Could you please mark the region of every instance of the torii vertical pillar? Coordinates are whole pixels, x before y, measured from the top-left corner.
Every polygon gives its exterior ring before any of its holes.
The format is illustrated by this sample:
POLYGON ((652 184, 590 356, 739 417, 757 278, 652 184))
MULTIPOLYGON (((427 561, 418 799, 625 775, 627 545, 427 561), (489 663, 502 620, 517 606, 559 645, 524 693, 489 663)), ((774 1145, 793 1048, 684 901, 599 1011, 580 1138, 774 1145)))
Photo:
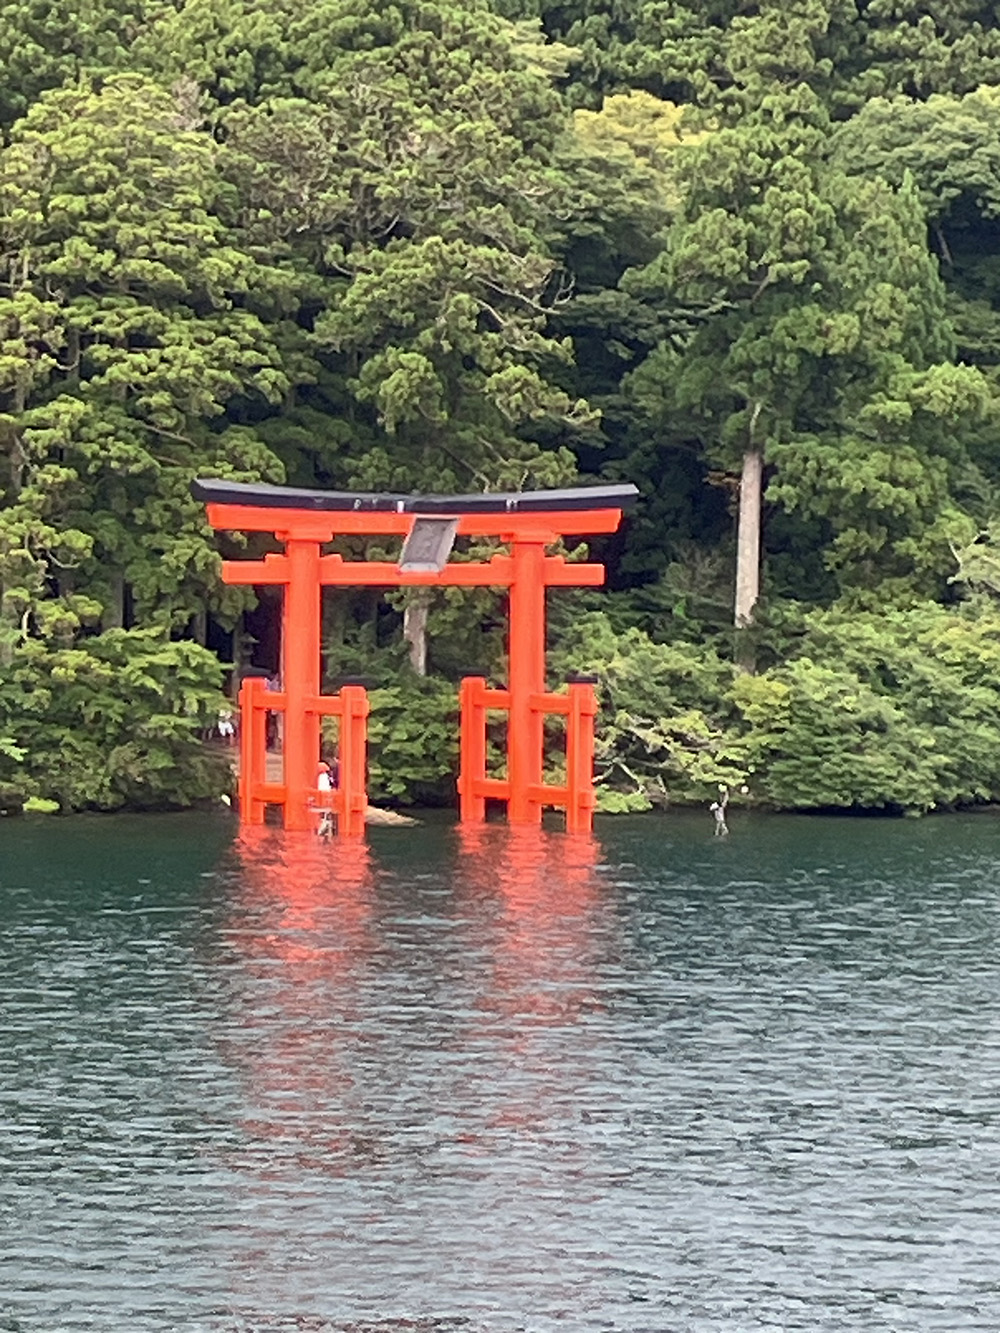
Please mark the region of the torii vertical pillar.
POLYGON ((320 555, 318 542, 289 535, 286 541, 286 555, 289 575, 283 602, 282 647, 282 686, 286 699, 283 746, 284 782, 287 791, 284 823, 288 829, 308 829, 315 819, 308 803, 316 788, 317 761, 320 751, 320 721, 315 702, 320 693, 321 611, 320 555))
POLYGON ((532 698, 545 690, 545 608, 546 590, 543 541, 512 541, 513 576, 510 588, 508 686, 510 697, 508 728, 508 822, 520 824, 541 822, 542 806, 532 791, 542 783, 544 717, 532 705, 532 698))

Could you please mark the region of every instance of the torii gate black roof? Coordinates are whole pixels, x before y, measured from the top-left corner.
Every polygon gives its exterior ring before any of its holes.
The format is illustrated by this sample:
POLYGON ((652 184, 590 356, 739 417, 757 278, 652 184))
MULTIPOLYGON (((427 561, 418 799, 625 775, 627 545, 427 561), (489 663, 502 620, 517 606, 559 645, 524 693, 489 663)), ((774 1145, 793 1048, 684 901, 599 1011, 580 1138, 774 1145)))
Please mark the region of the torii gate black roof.
POLYGON ((460 495, 426 495, 336 491, 200 478, 191 482, 191 492, 196 499, 208 503, 316 511, 391 512, 428 515, 550 512, 632 508, 638 496, 638 489, 632 483, 506 493, 480 493, 460 495))

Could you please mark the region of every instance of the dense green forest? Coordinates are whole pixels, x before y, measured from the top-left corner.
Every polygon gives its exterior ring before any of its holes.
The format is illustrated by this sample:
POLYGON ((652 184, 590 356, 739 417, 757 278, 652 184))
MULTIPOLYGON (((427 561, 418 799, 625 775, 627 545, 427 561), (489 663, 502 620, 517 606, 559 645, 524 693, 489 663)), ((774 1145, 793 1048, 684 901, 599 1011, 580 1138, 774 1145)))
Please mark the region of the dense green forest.
MULTIPOLYGON (((275 601, 220 584, 220 546, 188 488, 197 475, 354 489, 445 492, 634 480, 643 498, 621 534, 591 546, 609 568, 608 589, 551 596, 551 679, 584 669, 600 673, 599 782, 605 809, 708 798, 721 781, 768 805, 921 811, 1000 798, 1000 20, 978 0, 216 0, 0 0, 0 785, 74 809, 178 805, 216 796, 229 776, 203 741, 239 668, 276 668, 275 601)), ((494 593, 326 591, 323 644, 328 683, 357 672, 373 678, 372 797, 407 802, 447 799, 455 760, 456 679, 470 665, 504 678, 503 604, 494 593)), ((228 537, 229 555, 263 549, 228 537)))

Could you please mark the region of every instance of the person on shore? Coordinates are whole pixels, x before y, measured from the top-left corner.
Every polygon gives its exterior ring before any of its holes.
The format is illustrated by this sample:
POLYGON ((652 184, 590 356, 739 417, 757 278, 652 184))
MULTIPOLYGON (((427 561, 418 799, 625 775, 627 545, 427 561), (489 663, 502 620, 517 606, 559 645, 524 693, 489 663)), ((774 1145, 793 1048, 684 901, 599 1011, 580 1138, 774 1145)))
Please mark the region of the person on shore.
POLYGON ((721 800, 713 802, 709 808, 715 821, 714 830, 714 837, 729 836, 729 831, 725 815, 729 799, 729 789, 720 786, 721 800))
MULTIPOLYGON (((329 764, 321 760, 318 766, 316 787, 318 792, 324 800, 328 798, 328 794, 334 790, 334 783, 329 764)), ((317 827, 317 837, 328 839, 332 837, 334 829, 333 822, 333 812, 327 805, 319 806, 320 815, 317 827)))
POLYGON ((235 717, 231 709, 223 708, 219 713, 217 721, 217 729, 219 737, 228 748, 235 743, 235 717))

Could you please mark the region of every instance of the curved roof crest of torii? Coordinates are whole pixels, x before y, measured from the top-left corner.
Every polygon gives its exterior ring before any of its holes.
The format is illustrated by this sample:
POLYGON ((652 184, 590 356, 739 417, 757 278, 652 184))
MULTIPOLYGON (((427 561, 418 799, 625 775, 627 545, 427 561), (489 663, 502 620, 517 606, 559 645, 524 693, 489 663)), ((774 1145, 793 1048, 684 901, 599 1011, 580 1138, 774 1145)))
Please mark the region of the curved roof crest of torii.
POLYGON ((198 478, 191 483, 192 496, 208 504, 313 512, 388 513, 428 516, 490 515, 539 513, 568 514, 579 511, 620 510, 631 509, 638 496, 638 489, 630 483, 517 492, 478 493, 458 495, 429 495, 323 490, 259 483, 243 483, 220 479, 198 478))
POLYGON ((324 542, 336 535, 409 534, 416 520, 450 521, 460 536, 492 536, 504 541, 556 542, 561 535, 612 533, 618 528, 624 510, 632 507, 639 493, 631 483, 548 490, 450 495, 424 495, 322 490, 201 478, 191 482, 192 495, 206 504, 209 523, 216 529, 270 532, 286 542, 291 537, 324 542))

